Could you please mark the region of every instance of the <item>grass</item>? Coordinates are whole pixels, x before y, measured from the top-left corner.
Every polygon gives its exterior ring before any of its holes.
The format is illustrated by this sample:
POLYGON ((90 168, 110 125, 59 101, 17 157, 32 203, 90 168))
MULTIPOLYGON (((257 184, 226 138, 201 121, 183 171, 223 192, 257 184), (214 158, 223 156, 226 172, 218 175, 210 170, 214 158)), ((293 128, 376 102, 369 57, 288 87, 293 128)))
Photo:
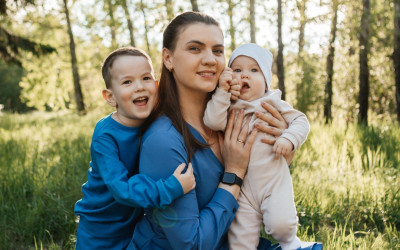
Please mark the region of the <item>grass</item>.
MULTIPOLYGON (((396 124, 385 124, 361 127, 352 124, 330 125, 314 122, 308 140, 297 152, 291 168, 299 220, 299 237, 306 241, 319 241, 324 243, 324 249, 400 249, 400 155, 400 127, 396 124)), ((75 203, 81 196, 80 186, 86 181, 88 168, 90 139, 96 121, 103 116, 105 112, 97 111, 82 117, 69 113, 4 114, 0 120, 0 249, 74 249, 76 224, 73 209, 75 203)))

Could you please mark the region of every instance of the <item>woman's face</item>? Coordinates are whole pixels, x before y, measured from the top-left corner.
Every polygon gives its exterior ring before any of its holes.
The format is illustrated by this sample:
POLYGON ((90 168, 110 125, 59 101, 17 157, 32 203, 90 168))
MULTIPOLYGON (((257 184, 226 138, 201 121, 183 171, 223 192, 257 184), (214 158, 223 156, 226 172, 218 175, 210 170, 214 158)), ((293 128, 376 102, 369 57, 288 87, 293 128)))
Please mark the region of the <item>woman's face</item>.
POLYGON ((219 77, 225 66, 224 47, 224 40, 222 32, 219 27, 213 25, 209 25, 201 23, 190 24, 182 29, 178 37, 175 50, 172 52, 165 48, 163 54, 164 62, 166 67, 172 70, 178 88, 180 92, 189 93, 186 91, 193 91, 207 93, 214 90, 218 81, 219 77))

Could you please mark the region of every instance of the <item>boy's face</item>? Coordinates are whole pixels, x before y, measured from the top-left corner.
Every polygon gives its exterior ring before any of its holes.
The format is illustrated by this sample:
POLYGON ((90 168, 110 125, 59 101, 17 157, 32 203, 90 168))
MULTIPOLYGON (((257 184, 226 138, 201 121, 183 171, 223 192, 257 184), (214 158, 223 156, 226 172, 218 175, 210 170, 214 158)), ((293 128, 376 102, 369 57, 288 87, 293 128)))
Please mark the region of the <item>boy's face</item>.
POLYGON ((231 65, 231 69, 233 70, 233 75, 238 81, 241 87, 239 98, 246 101, 252 101, 261 98, 265 94, 266 90, 266 84, 264 76, 257 62, 253 59, 249 57, 245 56, 239 56, 235 58, 231 65))
POLYGON ((140 126, 149 115, 155 104, 157 96, 157 89, 152 66, 146 57, 140 56, 123 55, 116 58, 110 71, 111 75, 111 88, 104 90, 110 99, 105 97, 110 104, 116 108, 118 121, 127 126, 135 127, 140 126))

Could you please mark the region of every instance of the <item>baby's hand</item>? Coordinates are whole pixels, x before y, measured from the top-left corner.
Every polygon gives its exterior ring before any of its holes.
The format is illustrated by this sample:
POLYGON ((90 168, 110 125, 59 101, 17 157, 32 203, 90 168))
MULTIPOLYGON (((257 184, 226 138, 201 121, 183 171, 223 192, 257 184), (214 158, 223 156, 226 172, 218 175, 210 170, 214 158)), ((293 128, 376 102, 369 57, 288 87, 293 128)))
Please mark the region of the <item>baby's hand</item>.
POLYGON ((218 87, 223 90, 227 92, 229 91, 230 87, 233 77, 233 70, 229 68, 227 66, 221 74, 219 80, 219 85, 218 87))
POLYGON ((185 173, 182 173, 186 165, 185 163, 181 163, 176 169, 173 174, 178 180, 183 188, 184 194, 188 193, 190 191, 195 188, 196 184, 195 179, 193 172, 192 164, 190 163, 189 162, 188 167, 185 173))
POLYGON ((238 100, 238 99, 240 95, 240 91, 241 87, 237 79, 233 78, 230 84, 230 90, 231 96, 231 100, 234 101, 238 100))
POLYGON ((292 152, 294 148, 294 144, 287 139, 282 137, 279 137, 276 141, 273 147, 273 151, 276 155, 275 159, 279 159, 281 155, 285 156, 292 152))

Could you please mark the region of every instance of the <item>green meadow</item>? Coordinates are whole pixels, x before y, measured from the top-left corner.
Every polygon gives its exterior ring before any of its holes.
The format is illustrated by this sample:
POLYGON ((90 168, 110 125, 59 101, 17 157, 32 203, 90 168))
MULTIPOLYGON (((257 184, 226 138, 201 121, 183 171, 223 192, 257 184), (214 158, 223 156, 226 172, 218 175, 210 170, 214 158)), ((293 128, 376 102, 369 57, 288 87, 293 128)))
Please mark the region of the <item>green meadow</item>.
MULTIPOLYGON (((354 124, 337 124, 327 125, 317 122, 313 122, 308 140, 297 152, 291 168, 300 226, 298 235, 302 240, 324 242, 324 249, 400 249, 400 126, 396 123, 391 124, 375 122, 368 127, 361 127, 354 124)), ((3 114, 0 119, 0 249, 73 249, 77 224, 73 211, 75 202, 81 197, 81 185, 86 181, 90 155, 89 150, 91 135, 96 121, 104 115, 104 111, 94 111, 82 117, 69 112, 17 114, 3 114)))

